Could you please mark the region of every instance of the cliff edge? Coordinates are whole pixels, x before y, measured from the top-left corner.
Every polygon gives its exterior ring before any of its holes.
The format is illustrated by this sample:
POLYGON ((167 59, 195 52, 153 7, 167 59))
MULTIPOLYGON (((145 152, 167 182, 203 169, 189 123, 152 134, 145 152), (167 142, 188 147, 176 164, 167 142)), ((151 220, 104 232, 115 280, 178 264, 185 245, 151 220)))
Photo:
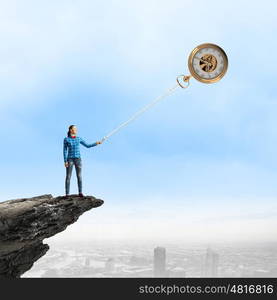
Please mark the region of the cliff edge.
POLYGON ((33 263, 45 254, 49 248, 48 244, 43 244, 43 239, 48 238, 66 229, 67 226, 77 221, 80 215, 89 210, 100 206, 105 202, 92 196, 79 197, 78 195, 70 195, 67 199, 62 196, 53 197, 49 194, 29 198, 24 198, 0 202, 0 278, 17 278, 32 267, 33 263))

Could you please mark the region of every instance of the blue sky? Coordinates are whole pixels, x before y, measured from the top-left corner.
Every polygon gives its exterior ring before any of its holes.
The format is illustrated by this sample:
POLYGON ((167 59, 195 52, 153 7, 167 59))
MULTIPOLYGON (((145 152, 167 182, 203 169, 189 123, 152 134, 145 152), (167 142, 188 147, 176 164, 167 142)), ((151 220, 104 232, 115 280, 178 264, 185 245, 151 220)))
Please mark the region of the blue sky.
MULTIPOLYGON (((1 164, 1 192, 0 201, 49 193, 55 196, 64 194, 64 170, 62 154, 62 142, 69 124, 77 124, 79 135, 88 142, 95 142, 154 98, 173 85, 178 74, 188 74, 187 59, 190 52, 197 45, 206 42, 218 44, 227 52, 230 66, 225 77, 218 83, 208 85, 192 80, 188 90, 179 90, 101 145, 90 149, 82 148, 84 192, 105 200, 105 206, 87 214, 60 236, 73 236, 83 225, 85 236, 89 227, 92 234, 100 237, 164 237, 173 235, 177 238, 215 238, 219 236, 229 238, 259 238, 272 239, 276 236, 277 196, 277 165, 276 152, 277 130, 277 107, 275 70, 276 26, 275 14, 277 7, 275 1, 209 1, 209 8, 206 1, 120 1, 48 1, 44 3, 33 1, 0 1, 0 63, 0 115, 2 127, 1 164), (181 229, 189 225, 191 234, 181 229)), ((77 192, 75 173, 72 178, 71 191, 77 192)))

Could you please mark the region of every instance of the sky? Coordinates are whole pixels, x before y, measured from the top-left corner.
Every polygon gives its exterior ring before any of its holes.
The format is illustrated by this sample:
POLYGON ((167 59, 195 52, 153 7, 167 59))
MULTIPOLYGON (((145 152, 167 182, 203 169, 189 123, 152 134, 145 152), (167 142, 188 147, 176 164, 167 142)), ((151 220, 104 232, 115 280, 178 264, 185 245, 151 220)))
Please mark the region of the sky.
MULTIPOLYGON (((190 241, 247 240, 276 240, 277 218, 277 160, 276 156, 277 126, 276 74, 274 56, 277 42, 274 37, 277 29, 276 15, 277 5, 275 1, 208 1, 165 1, 144 0, 137 2, 124 0, 112 1, 38 1, 0 0, 0 113, 2 141, 0 149, 1 163, 1 190, 0 201, 45 194, 64 195, 65 168, 63 163, 62 146, 69 125, 74 124, 78 127, 78 135, 90 143, 97 141, 153 99, 175 84, 177 75, 188 74, 187 59, 193 48, 205 42, 215 43, 224 49, 229 59, 228 71, 222 80, 213 84, 204 84, 192 79, 189 89, 180 89, 99 146, 91 148, 81 148, 83 167, 82 173, 84 194, 103 199, 106 203, 100 208, 87 212, 64 232, 53 238, 64 239, 91 236, 101 239, 120 238, 162 239, 171 238, 190 241)), ((74 172, 71 181, 71 193, 77 193, 76 177, 74 172)))

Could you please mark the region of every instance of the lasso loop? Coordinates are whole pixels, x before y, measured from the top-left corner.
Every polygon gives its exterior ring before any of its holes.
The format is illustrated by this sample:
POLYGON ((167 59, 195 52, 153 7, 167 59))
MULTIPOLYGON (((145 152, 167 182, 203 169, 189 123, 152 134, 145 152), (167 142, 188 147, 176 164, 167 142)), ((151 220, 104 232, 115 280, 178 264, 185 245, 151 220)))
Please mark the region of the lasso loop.
POLYGON ((190 82, 189 82, 191 75, 179 75, 176 79, 176 80, 178 84, 181 88, 187 88, 189 86, 190 82), (184 84, 185 83, 187 84, 184 84))

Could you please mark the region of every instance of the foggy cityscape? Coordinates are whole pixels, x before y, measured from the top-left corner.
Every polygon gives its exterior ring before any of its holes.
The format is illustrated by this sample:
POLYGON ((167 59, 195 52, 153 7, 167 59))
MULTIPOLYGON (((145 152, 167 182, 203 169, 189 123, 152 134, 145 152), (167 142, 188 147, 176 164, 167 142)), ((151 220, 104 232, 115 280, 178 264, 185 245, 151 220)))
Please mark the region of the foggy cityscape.
POLYGON ((174 278, 195 277, 277 277, 277 243, 253 243, 219 244, 208 245, 203 244, 169 243, 162 243, 155 245, 155 242, 116 241, 85 241, 76 243, 67 241, 68 242, 60 242, 50 243, 50 249, 45 256, 38 260, 29 271, 21 277, 110 277, 170 277, 174 278))

